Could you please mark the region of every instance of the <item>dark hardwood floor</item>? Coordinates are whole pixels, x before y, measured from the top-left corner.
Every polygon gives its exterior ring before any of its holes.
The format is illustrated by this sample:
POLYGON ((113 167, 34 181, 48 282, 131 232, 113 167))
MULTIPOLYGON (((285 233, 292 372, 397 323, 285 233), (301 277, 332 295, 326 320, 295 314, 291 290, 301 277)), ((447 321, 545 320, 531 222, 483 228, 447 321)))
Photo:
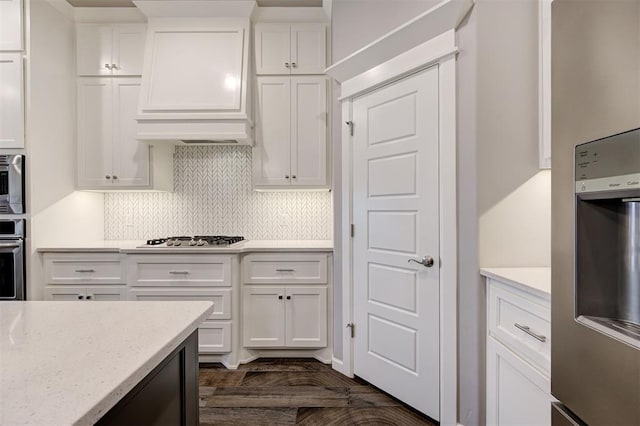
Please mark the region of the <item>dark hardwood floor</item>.
POLYGON ((200 364, 200 425, 323 425, 435 425, 432 421, 361 380, 348 378, 333 370, 329 366, 312 359, 261 359, 241 366, 236 370, 229 370, 220 364, 200 364))

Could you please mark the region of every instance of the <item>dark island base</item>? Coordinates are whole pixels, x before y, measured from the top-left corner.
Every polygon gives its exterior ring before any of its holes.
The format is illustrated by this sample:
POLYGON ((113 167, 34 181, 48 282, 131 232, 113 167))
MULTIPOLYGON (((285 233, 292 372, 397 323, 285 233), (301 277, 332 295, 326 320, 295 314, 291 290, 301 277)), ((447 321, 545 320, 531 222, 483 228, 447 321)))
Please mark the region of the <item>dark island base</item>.
POLYGON ((133 389, 95 424, 100 425, 129 425, 133 426, 154 425, 199 425, 198 380, 198 339, 197 330, 186 339, 133 389))

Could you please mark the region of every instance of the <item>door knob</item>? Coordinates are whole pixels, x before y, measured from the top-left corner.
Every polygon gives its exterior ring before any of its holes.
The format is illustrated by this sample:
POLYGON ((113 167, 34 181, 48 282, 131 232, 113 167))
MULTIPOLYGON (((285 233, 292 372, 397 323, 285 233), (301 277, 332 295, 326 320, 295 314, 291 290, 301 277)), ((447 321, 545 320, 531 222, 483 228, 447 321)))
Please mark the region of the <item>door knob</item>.
POLYGON ((408 260, 408 263, 413 262, 420 264, 428 268, 430 268, 434 265, 434 261, 433 257, 429 256, 425 256, 420 260, 416 259, 412 259, 414 258, 408 260))

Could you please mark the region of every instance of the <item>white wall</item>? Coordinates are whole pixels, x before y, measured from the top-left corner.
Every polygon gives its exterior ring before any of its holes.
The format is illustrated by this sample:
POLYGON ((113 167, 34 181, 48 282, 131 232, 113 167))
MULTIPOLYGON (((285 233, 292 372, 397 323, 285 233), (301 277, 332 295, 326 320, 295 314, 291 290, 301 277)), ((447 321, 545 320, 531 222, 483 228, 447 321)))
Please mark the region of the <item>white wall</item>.
POLYGON ((30 218, 28 223, 29 253, 27 260, 27 291, 29 299, 38 299, 42 297, 42 281, 40 259, 35 250, 41 246, 97 240, 103 237, 103 194, 75 192, 75 180, 76 160, 75 141, 76 105, 75 38, 74 25, 70 13, 64 13, 67 6, 59 1, 57 8, 45 0, 30 0, 28 4, 27 99, 27 144, 28 182, 27 193, 30 218))

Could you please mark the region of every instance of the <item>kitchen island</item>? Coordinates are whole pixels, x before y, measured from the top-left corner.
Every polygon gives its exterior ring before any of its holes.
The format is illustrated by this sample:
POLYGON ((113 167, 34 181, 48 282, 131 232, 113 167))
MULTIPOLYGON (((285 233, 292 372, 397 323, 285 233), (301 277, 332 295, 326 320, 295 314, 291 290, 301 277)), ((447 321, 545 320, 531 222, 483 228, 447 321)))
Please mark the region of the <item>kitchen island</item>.
POLYGON ((107 302, 91 303, 26 301, 22 302, 0 302, 0 424, 21 425, 121 424, 147 424, 179 417, 182 424, 197 423, 198 408, 197 327, 213 312, 213 303, 204 301, 178 302, 107 302))

